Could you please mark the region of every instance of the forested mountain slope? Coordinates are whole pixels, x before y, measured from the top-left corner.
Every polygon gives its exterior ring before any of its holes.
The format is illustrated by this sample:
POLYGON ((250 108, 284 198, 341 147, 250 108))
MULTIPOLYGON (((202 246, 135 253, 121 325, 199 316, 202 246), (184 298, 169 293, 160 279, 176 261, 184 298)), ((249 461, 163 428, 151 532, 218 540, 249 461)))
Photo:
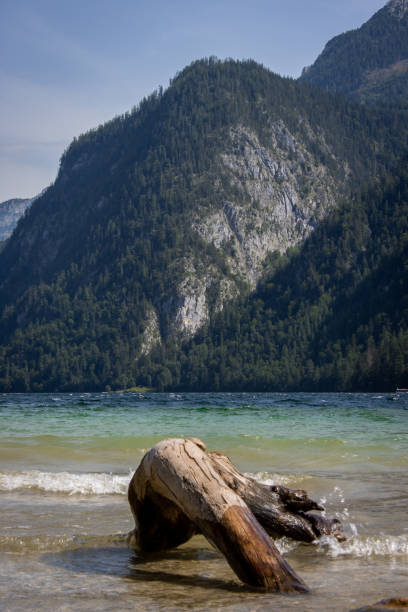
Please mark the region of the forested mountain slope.
POLYGON ((182 348, 174 347, 167 351, 165 361, 160 353, 144 359, 144 382, 157 381, 173 387, 194 390, 214 389, 263 391, 268 390, 344 391, 349 390, 382 391, 408 385, 408 165, 406 157, 392 174, 383 175, 370 187, 355 195, 330 214, 297 251, 285 257, 275 256, 275 270, 249 298, 227 308, 211 322, 210 326, 182 348))
POLYGON ((391 0, 360 28, 337 36, 328 42, 325 48, 314 64, 304 70, 301 79, 327 91, 340 92, 361 102, 374 103, 386 103, 398 101, 406 102, 408 94, 408 0, 391 0))
MULTIPOLYGON (((56 182, 30 208, 0 255, 0 389, 4 391, 125 388, 144 381, 160 388, 176 385, 195 387, 194 377, 181 375, 181 362, 170 364, 182 344, 228 311, 228 303, 250 294, 276 264, 276 254, 302 243, 353 191, 394 167, 407 145, 408 125, 406 110, 367 109, 295 81, 278 77, 254 62, 222 62, 213 59, 196 62, 179 74, 166 91, 156 92, 131 112, 75 140, 64 154, 56 182)), ((289 302, 286 315, 283 301, 280 315, 287 338, 281 340, 292 352, 287 315, 294 316, 289 302)), ((214 388, 235 384, 238 371, 228 380, 220 369, 214 388)), ((261 384, 275 386, 275 380, 265 378, 261 384)), ((276 300, 280 299, 282 286, 278 283, 276 300)), ((204 350, 200 368, 208 361, 204 350)), ((285 386, 298 384, 288 377, 285 386)), ((300 352, 294 354, 295 363, 301 359, 300 352)), ((199 387, 207 379, 198 377, 199 387)))

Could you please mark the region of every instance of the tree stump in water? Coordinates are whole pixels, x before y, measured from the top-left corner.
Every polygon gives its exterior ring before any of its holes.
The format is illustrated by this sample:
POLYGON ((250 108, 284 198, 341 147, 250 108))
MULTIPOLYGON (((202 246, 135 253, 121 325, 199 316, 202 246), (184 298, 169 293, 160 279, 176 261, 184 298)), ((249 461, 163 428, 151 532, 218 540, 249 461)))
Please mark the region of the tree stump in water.
POLYGON ((144 456, 129 485, 128 498, 135 520, 135 529, 130 535, 130 543, 143 552, 161 551, 175 547, 187 541, 195 534, 201 533, 224 555, 233 570, 244 583, 282 593, 307 592, 308 588, 284 560, 269 536, 286 536, 301 541, 310 542, 323 534, 332 534, 344 540, 338 521, 325 519, 305 512, 323 509, 303 491, 292 491, 283 487, 263 485, 241 474, 233 465, 227 457, 217 452, 206 453, 204 443, 195 438, 185 439, 169 439, 158 443, 144 456))

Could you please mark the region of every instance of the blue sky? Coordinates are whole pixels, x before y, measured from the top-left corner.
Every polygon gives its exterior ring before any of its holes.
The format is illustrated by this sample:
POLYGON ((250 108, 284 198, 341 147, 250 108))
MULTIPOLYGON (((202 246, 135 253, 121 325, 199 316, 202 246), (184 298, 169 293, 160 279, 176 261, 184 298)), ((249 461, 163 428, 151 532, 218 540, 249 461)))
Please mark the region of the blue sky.
POLYGON ((359 26, 385 4, 384 0, 223 0, 201 2, 179 0, 0 0, 0 202, 13 197, 28 197, 36 194, 54 180, 58 170, 59 158, 73 137, 129 109, 159 85, 166 87, 174 74, 195 59, 213 55, 222 58, 252 58, 279 74, 297 77, 304 66, 312 63, 329 39, 342 32, 359 26))

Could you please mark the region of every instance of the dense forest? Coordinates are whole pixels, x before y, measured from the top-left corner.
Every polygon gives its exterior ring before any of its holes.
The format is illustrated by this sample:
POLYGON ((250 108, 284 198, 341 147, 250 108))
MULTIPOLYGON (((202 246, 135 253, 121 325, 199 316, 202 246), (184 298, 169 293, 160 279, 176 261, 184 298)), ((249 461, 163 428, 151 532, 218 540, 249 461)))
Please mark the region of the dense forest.
POLYGON ((311 86, 277 76, 254 62, 219 61, 212 59, 196 62, 177 75, 166 91, 158 90, 129 113, 76 139, 63 155, 57 181, 31 207, 0 254, 0 391, 94 390, 117 389, 142 384, 159 389, 377 389, 407 383, 405 255, 406 251, 407 175, 399 160, 407 148, 408 114, 405 108, 364 108, 332 94, 323 94, 311 86), (252 129, 267 147, 272 122, 280 120, 288 127, 329 170, 343 201, 302 245, 283 256, 272 252, 265 262, 265 275, 255 294, 238 278, 240 297, 224 304, 194 338, 182 338, 166 333, 167 304, 185 272, 180 262, 195 261, 195 270, 211 268, 219 278, 234 278, 222 249, 206 242, 193 230, 193 220, 226 200, 243 200, 243 194, 220 165, 219 158, 229 140, 231 127, 242 124, 252 129), (147 351, 143 345, 150 309, 158 311, 161 341, 147 351))

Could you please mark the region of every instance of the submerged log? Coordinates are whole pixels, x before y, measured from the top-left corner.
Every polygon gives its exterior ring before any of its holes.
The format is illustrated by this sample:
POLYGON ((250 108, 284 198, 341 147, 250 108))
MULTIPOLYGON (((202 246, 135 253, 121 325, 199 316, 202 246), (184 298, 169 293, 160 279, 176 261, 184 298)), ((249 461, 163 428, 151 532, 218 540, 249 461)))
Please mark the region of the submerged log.
POLYGON ((310 542, 323 533, 330 533, 342 539, 339 523, 305 512, 323 509, 303 491, 292 491, 283 487, 263 485, 241 474, 226 456, 216 452, 206 453, 204 443, 195 438, 187 439, 168 439, 157 444, 144 456, 129 485, 128 498, 135 520, 135 529, 130 535, 130 543, 143 552, 162 551, 177 546, 190 539, 194 534, 201 533, 224 555, 233 570, 244 583, 279 592, 305 592, 309 589, 284 560, 269 536, 287 536, 297 540, 310 542))

